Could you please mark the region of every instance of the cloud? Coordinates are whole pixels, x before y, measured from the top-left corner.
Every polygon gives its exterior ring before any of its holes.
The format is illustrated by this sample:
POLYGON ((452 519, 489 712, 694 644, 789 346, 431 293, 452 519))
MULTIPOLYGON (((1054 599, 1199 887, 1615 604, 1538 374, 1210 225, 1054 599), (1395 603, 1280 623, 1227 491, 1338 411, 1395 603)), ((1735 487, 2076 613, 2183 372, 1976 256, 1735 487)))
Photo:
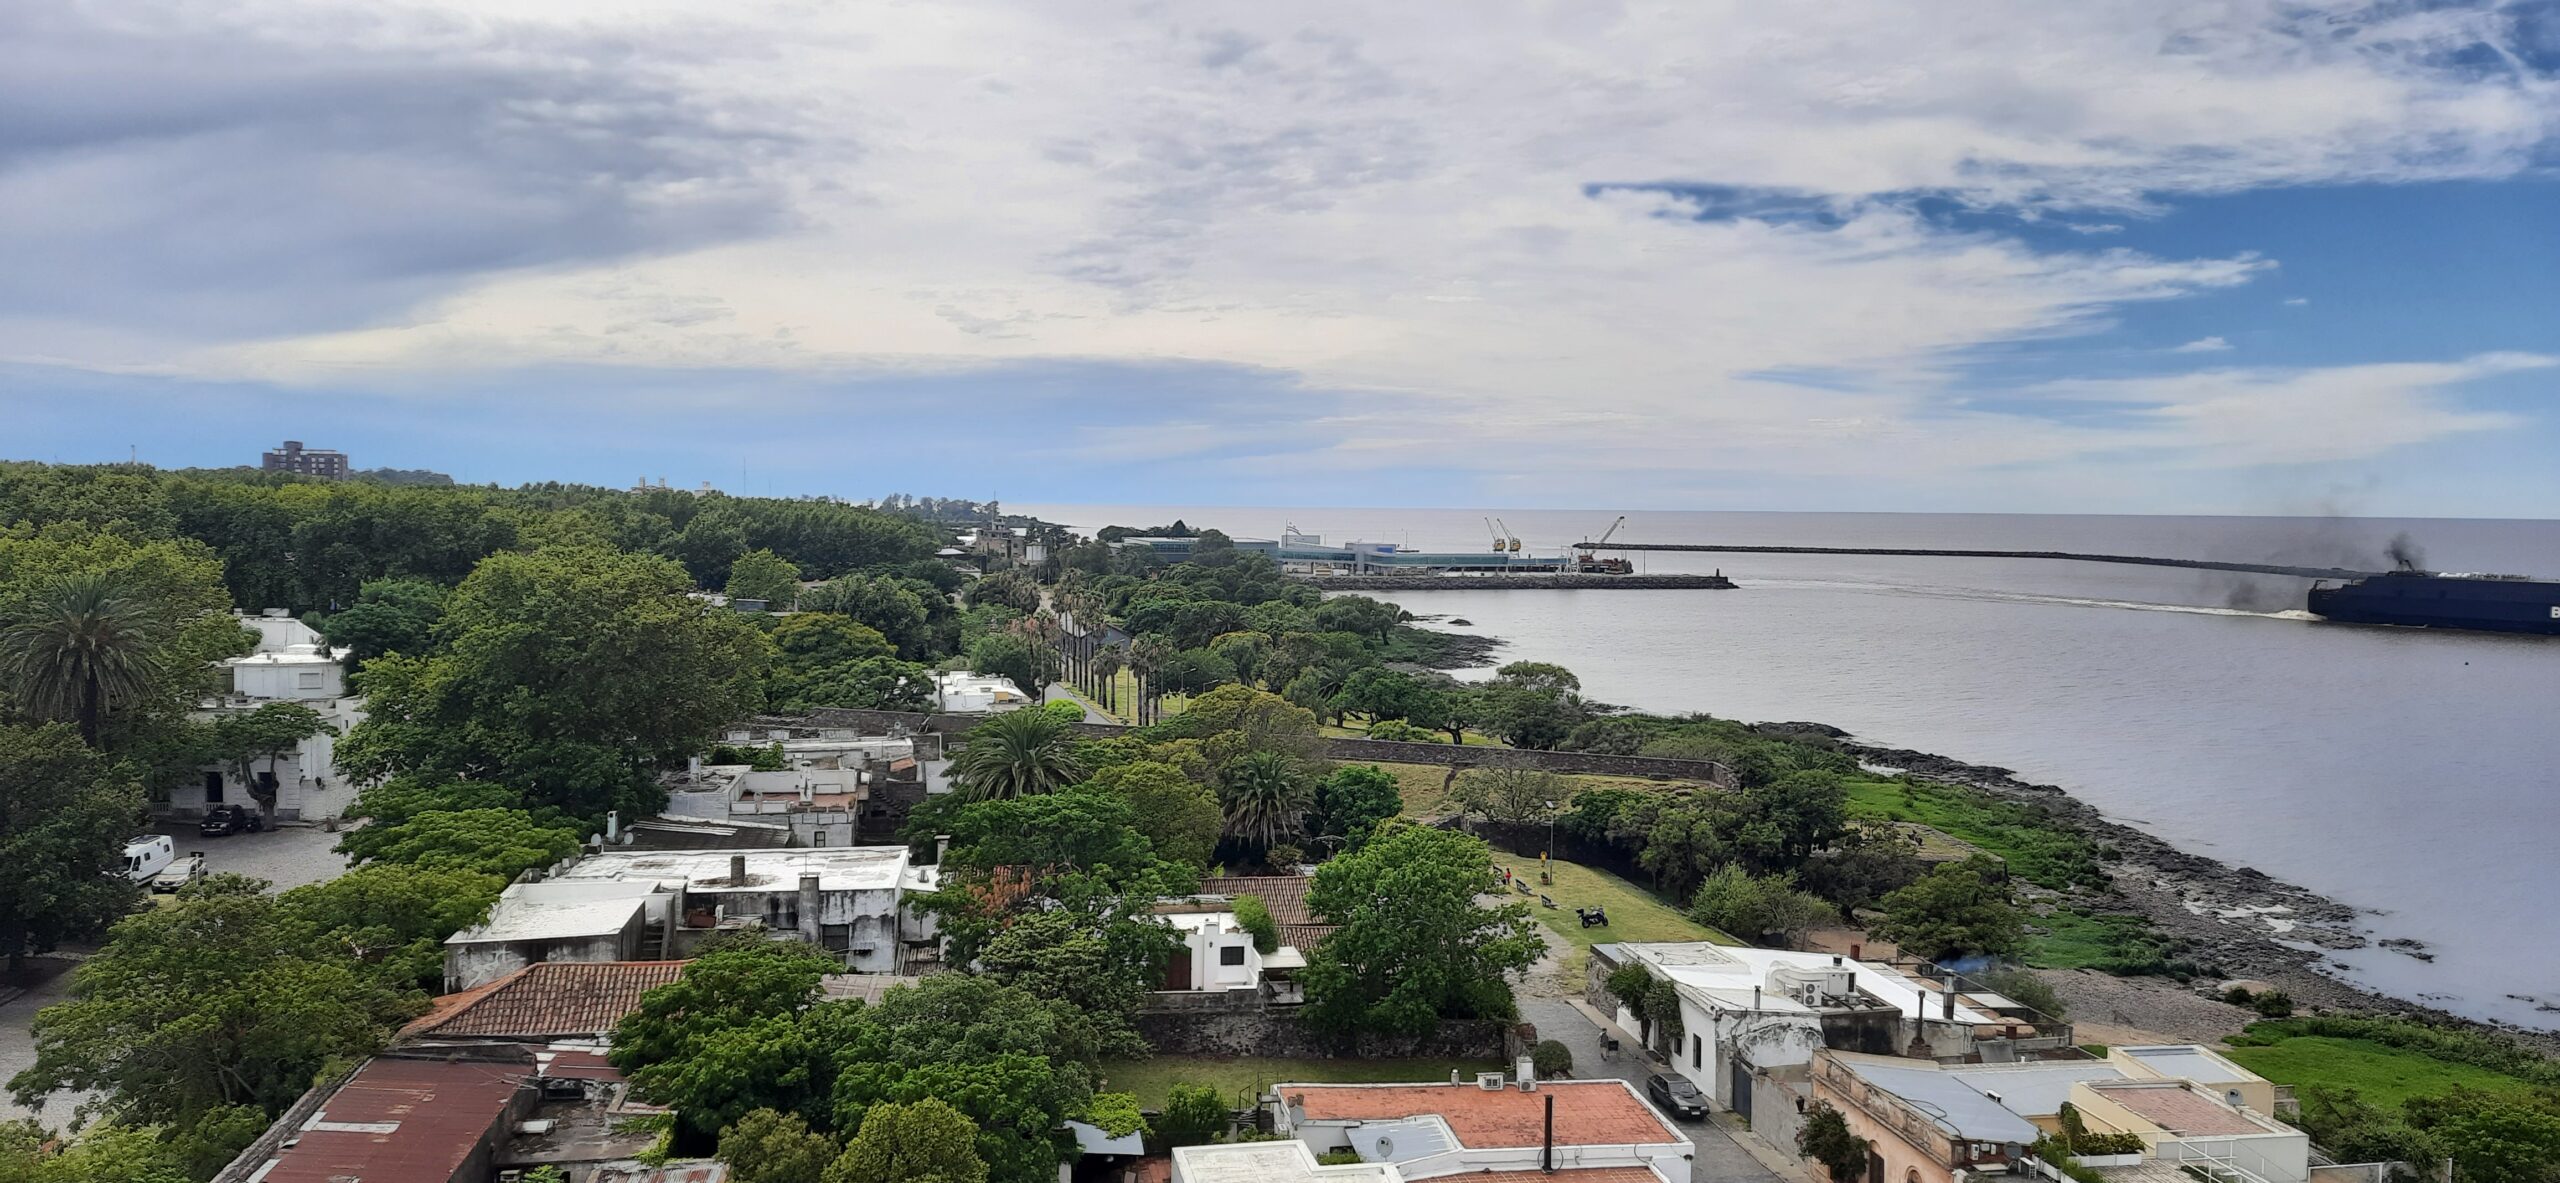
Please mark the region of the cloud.
POLYGON ((1513 444, 1673 477, 1698 467, 1822 475, 1904 463, 1942 473, 1992 471, 2133 447, 2242 455, 2200 416, 2011 408, 1975 378, 1981 356, 2105 328, 2127 307, 2243 286, 2274 266, 2249 254, 2184 259, 2107 246, 2105 235, 2186 197, 2261 187, 2509 176, 2531 165, 2560 120, 2560 97, 2498 8, 2256 0, 2168 9, 2144 0, 1775 6, 1473 5, 1462 28, 1419 8, 1324 2, 1283 6, 975 1, 859 9, 749 0, 711 10, 566 0, 340 8, 273 0, 214 11, 148 0, 0 15, 0 205, 0 248, 30 264, 0 278, 0 358, 404 395, 561 366, 724 374, 715 396, 736 400, 748 380, 846 382, 851 411, 892 379, 1184 366, 1278 376, 1262 396, 1328 429, 1238 440, 1171 389, 1077 440, 1114 454, 1292 455, 1311 465, 1373 463, 1376 450, 1427 446, 1497 474, 1513 444))
POLYGON ((2311 301, 2306 297, 2290 297, 2281 302, 2287 307, 2300 307, 2309 305, 2311 301))
POLYGON ((2184 354, 2224 352, 2229 351, 2234 347, 2222 336, 2208 336, 2173 347, 2169 352, 2184 354))
POLYGON ((2521 422, 2514 414, 2466 409, 2455 399, 2458 387, 2487 378, 2560 366, 2560 357, 2495 352, 2448 363, 2388 363, 2310 368, 2217 369, 2171 376, 2114 380, 2080 380, 2050 384, 2041 393, 2060 399, 2102 404, 2123 410, 2132 422, 2119 444, 2176 453, 2185 463, 2212 468, 2368 459, 2396 448, 2461 434, 2512 428, 2521 422))

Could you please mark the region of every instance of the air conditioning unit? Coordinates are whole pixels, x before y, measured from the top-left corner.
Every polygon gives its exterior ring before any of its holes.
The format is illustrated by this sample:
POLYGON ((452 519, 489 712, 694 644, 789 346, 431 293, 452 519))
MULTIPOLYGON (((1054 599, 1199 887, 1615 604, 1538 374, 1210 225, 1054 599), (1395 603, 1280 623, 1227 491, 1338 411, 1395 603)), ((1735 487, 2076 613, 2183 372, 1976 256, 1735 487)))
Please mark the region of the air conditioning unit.
POLYGON ((1485 1091, 1502 1091, 1505 1086, 1505 1074, 1501 1072, 1479 1072, 1476 1077, 1476 1084, 1479 1089, 1485 1091))

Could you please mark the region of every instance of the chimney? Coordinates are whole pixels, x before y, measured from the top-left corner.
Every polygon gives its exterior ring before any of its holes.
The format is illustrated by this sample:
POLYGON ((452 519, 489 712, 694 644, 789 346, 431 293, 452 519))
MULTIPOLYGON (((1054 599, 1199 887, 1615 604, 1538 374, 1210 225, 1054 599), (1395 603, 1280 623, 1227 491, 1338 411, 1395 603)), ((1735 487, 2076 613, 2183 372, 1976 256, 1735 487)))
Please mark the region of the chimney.
POLYGON ((1943 1017, 1951 1021, 1955 1018, 1956 1010, 1956 993, 1954 984, 1951 980, 1944 991, 1943 1017))
POLYGON ((619 842, 618 811, 609 811, 606 817, 605 834, 606 841, 610 843, 619 842))
POLYGON ((743 854, 735 854, 731 856, 729 882, 730 886, 743 886, 747 883, 746 858, 743 854))
POLYGON ((1837 954, 1832 955, 1832 964, 1835 968, 1840 967, 1843 963, 1843 958, 1837 954))
POLYGON ((1554 1095, 1550 1092, 1545 1098, 1541 1161, 1541 1171, 1548 1174, 1554 1173, 1554 1095))
POLYGON ((1860 959, 1862 956, 1862 946, 1858 943, 1852 943, 1850 947, 1849 957, 1852 959, 1860 959))
POLYGON ((935 835, 935 864, 938 868, 945 862, 948 848, 951 842, 952 836, 946 833, 935 835))

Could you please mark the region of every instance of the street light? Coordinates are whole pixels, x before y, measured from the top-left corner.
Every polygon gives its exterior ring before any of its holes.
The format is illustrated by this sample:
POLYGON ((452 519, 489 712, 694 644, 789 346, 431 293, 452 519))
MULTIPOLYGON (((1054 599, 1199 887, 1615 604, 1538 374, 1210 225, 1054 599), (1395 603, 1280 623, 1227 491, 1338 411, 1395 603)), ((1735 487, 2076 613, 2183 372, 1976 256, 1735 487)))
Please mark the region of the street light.
POLYGON ((1557 802, 1550 800, 1543 802, 1547 817, 1548 831, 1546 843, 1541 855, 1541 885, 1552 885, 1552 880, 1548 865, 1548 859, 1552 851, 1557 810, 1557 802))

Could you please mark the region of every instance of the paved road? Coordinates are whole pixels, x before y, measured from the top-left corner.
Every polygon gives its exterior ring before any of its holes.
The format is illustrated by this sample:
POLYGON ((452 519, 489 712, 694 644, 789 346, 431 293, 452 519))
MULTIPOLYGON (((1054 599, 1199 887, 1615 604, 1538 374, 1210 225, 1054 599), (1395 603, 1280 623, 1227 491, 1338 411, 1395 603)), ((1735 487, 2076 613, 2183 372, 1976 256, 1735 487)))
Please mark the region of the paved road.
POLYGON ((181 858, 196 850, 206 852, 209 870, 214 873, 239 873, 270 881, 276 891, 331 879, 344 872, 346 862, 332 850, 340 835, 315 827, 290 825, 260 833, 207 838, 201 835, 193 822, 163 822, 154 827, 156 832, 170 834, 181 858))
MULTIPOLYGON (((69 962, 48 957, 35 959, 39 968, 64 971, 32 985, 25 994, 0 1006, 0 1083, 34 1064, 36 1055, 31 1029, 34 1014, 43 1007, 65 999, 70 979, 69 962)), ((0 1088, 0 1119, 14 1120, 33 1116, 49 1127, 58 1129, 67 1124, 83 1094, 52 1093, 40 1107, 32 1110, 18 1105, 0 1088)), ((0 994, 11 992, 12 987, 0 987, 0 994)))
MULTIPOLYGON (((1601 1059, 1602 1029, 1581 1011, 1562 999, 1523 997, 1519 1004, 1523 1018, 1536 1025, 1541 1039, 1557 1039, 1572 1049, 1575 1079, 1618 1078, 1642 1088, 1650 1070, 1642 1054, 1629 1043, 1611 1060, 1601 1059)), ((1673 1119, 1697 1146, 1693 1177, 1701 1183, 1789 1183, 1736 1140, 1750 1134, 1728 1130, 1719 1123, 1673 1119)))

